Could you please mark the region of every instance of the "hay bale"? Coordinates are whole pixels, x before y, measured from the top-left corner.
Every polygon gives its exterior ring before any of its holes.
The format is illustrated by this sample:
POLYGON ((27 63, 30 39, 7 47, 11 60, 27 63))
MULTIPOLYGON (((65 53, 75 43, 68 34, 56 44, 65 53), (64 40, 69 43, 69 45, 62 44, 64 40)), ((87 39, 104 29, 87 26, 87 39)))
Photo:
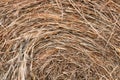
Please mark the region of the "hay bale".
POLYGON ((1 0, 0 3, 0 80, 120 80, 120 0, 1 0))

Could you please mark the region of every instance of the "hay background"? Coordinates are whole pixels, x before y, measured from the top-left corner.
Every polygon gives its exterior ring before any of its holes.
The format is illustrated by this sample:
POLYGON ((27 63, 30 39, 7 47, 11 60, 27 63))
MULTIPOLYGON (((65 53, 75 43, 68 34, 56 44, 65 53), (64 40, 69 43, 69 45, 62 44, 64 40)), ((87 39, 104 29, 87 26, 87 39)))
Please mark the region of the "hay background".
POLYGON ((120 0, 0 0, 0 80, 120 80, 120 0))

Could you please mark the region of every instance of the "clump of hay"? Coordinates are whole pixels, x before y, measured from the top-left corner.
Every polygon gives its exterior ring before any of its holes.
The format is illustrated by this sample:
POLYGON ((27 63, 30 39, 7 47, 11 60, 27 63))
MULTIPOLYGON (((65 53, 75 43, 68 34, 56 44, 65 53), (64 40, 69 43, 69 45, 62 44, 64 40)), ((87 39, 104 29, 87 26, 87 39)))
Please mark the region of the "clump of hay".
POLYGON ((0 80, 120 80, 120 0, 1 0, 0 3, 0 80))

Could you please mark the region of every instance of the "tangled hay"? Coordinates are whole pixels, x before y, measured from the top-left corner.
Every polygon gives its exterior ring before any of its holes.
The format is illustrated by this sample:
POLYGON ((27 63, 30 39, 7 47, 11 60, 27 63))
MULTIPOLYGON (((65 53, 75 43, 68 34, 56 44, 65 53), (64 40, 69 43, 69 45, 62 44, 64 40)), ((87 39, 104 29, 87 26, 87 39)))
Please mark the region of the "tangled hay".
POLYGON ((120 0, 0 0, 0 80, 120 80, 120 0))

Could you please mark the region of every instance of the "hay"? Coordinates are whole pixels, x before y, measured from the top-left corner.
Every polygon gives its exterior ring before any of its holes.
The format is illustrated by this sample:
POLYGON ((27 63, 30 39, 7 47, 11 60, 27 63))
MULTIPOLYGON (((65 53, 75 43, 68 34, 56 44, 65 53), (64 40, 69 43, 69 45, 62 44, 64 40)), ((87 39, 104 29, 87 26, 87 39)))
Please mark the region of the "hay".
POLYGON ((0 0, 0 80, 120 80, 120 0, 0 0))

